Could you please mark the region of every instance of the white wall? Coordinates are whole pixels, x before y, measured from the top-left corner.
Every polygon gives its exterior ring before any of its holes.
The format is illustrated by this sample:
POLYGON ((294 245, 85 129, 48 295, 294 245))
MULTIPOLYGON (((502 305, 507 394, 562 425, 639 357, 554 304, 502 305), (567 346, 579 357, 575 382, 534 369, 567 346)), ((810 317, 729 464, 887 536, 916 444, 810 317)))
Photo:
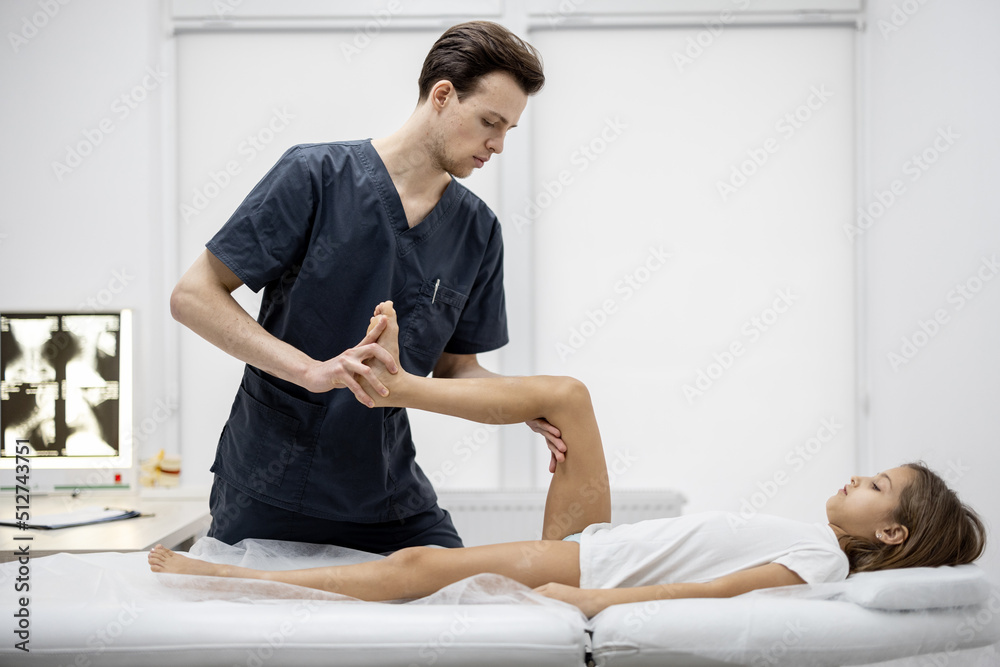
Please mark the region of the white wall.
MULTIPOLYGON (((538 214, 507 218, 504 236, 534 233, 536 372, 579 376, 591 389, 615 488, 676 488, 688 497, 687 511, 734 510, 748 518, 761 511, 810 521, 823 520, 825 500, 846 482, 855 464, 855 348, 852 250, 841 241, 840 222, 850 214, 854 188, 854 29, 848 26, 734 27, 723 30, 700 55, 688 46, 708 33, 702 27, 660 26, 648 28, 539 31, 531 37, 546 57, 547 88, 533 104, 532 152, 538 214), (563 194, 551 187, 561 173, 563 194), (686 63, 676 58, 689 53, 698 57, 686 63)), ((548 476, 543 470, 535 482, 544 487, 548 476)))
POLYGON ((160 54, 162 35, 157 3, 98 0, 66 4, 48 3, 48 14, 37 1, 13 0, 0 3, 0 97, 0 284, 0 310, 115 310, 133 307, 135 320, 134 373, 136 381, 134 413, 139 451, 176 450, 178 444, 169 432, 177 421, 176 388, 168 385, 165 374, 170 358, 163 354, 165 335, 172 323, 167 308, 161 209, 162 94, 172 72, 163 69, 160 54))
MULTIPOLYGON (((1000 466, 1000 279, 984 260, 1000 260, 1000 224, 996 194, 1000 171, 1000 130, 1000 42, 996 38, 1000 5, 990 0, 952 0, 945 2, 871 0, 869 7, 867 100, 868 206, 897 179, 902 193, 857 241, 866 244, 868 351, 872 464, 879 470, 919 457, 946 475, 962 497, 982 513, 994 531, 1000 527, 1000 486, 995 479, 1000 466), (933 162, 924 170, 912 160, 926 151, 933 162), (974 298, 967 300, 956 289, 964 284, 974 298), (978 271, 995 279, 978 283, 978 271), (905 347, 903 337, 916 345, 905 347)), ((995 532, 984 563, 995 580, 1000 580, 1000 550, 995 532)))
MULTIPOLYGON (((1000 251, 1000 231, 990 197, 996 189, 1000 137, 994 120, 1000 107, 1000 45, 993 34, 1000 21, 1000 6, 988 0, 957 0, 927 3, 872 0, 866 43, 867 202, 899 178, 906 192, 857 240, 864 254, 867 362, 869 373, 871 466, 882 469, 919 456, 952 475, 954 486, 995 525, 1000 521, 1000 489, 992 477, 1000 467, 996 417, 1000 396, 1000 356, 995 343, 1000 326, 1000 282, 990 281, 961 310, 948 292, 974 277, 983 258, 1000 251), (940 308, 949 319, 909 362, 893 369, 886 355, 900 352, 902 336, 912 338, 940 308), (915 183, 905 163, 933 144, 938 130, 950 126, 959 138, 915 183), (879 20, 891 21, 894 5, 919 9, 896 30, 883 35, 879 20)), ((107 308, 131 307, 136 310, 136 423, 156 423, 140 449, 146 455, 161 447, 185 449, 174 434, 176 389, 168 385, 164 342, 175 325, 167 313, 168 277, 174 269, 163 262, 161 165, 164 159, 160 90, 154 89, 125 118, 111 107, 115 100, 142 84, 148 66, 163 71, 160 53, 164 31, 155 3, 96 0, 65 5, 23 44, 11 45, 9 33, 20 34, 41 10, 35 0, 8 0, 0 4, 0 85, 3 91, 0 130, 0 309, 73 309, 104 294, 107 308), (105 118, 114 126, 82 164, 59 181, 51 163, 65 160, 66 147, 81 142, 105 118), (108 290, 116 270, 134 276, 118 294, 108 290)), ((985 563, 1000 579, 1000 557, 994 542, 985 563)))

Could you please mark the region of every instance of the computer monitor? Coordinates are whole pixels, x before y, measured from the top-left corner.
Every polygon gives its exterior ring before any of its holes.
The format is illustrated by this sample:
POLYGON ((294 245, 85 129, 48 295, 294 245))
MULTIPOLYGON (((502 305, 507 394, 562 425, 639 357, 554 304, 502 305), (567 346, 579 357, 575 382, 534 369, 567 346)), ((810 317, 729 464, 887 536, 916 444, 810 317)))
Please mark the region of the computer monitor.
POLYGON ((132 435, 132 319, 130 309, 117 312, 89 313, 0 313, 0 491, 12 491, 20 485, 36 491, 78 493, 85 490, 136 489, 136 479, 132 435))

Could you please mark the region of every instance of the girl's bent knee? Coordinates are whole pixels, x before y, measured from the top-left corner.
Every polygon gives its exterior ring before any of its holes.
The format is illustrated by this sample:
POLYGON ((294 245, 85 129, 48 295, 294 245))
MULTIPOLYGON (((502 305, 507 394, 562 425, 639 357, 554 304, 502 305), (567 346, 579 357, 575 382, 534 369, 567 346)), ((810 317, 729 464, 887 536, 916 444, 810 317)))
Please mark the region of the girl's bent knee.
POLYGON ((559 377, 556 391, 559 399, 568 403, 576 404, 583 403, 590 404, 590 394, 586 385, 581 381, 573 377, 565 376, 559 377))

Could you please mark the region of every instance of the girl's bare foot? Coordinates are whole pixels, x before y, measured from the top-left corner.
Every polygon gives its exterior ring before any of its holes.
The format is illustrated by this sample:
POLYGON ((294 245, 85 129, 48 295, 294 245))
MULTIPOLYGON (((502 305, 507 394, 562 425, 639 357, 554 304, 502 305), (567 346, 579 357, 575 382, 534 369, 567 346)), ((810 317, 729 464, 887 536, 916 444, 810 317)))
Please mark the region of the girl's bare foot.
POLYGON ((387 321, 387 326, 376 342, 390 353, 393 358, 398 364, 399 360, 399 353, 398 338, 399 330, 397 317, 393 305, 393 301, 383 301, 375 309, 374 314, 370 321, 368 332, 375 328, 381 317, 385 317, 387 321))
POLYGON ((399 360, 399 329, 397 317, 391 301, 384 301, 377 306, 370 321, 369 332, 384 318, 387 324, 376 342, 391 354, 399 369, 398 374, 391 374, 380 360, 373 357, 364 361, 365 365, 371 367, 380 381, 389 389, 389 397, 383 397, 370 388, 369 384, 360 376, 355 377, 373 399, 377 407, 399 405, 394 399, 399 399, 394 394, 407 375, 399 360))
POLYGON ((147 558, 150 568, 154 572, 215 576, 226 576, 224 566, 187 557, 158 544, 149 553, 147 558))

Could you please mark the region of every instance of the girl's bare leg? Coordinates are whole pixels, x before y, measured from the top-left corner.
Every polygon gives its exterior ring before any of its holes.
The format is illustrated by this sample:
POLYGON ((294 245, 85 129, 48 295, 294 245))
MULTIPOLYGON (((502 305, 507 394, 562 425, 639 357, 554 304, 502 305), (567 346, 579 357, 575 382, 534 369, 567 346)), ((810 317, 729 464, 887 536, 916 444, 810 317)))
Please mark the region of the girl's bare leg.
MULTIPOLYGON (((541 376, 456 379, 414 377, 401 369, 397 375, 389 374, 380 362, 371 364, 391 394, 384 398, 373 391, 369 393, 379 406, 409 407, 442 413, 484 423, 517 423, 541 417, 558 426, 567 445, 566 460, 558 465, 548 491, 542 540, 510 543, 458 549, 410 548, 399 551, 385 559, 359 564, 286 571, 265 571, 197 561, 158 546, 147 557, 153 571, 269 580, 309 587, 373 601, 422 597, 469 576, 486 572, 504 575, 533 588, 551 582, 579 586, 579 543, 560 540, 592 523, 610 521, 610 497, 604 453, 589 393, 583 384, 571 378, 541 376)), ((378 342, 398 360, 398 326, 390 303, 380 304, 375 318, 385 316, 389 322, 378 342)))
POLYGON ((189 558, 158 545, 147 556, 152 571, 158 572, 244 578, 282 582, 336 593, 364 600, 377 601, 419 598, 430 594, 452 583, 476 574, 493 573, 504 575, 532 588, 551 582, 579 586, 579 545, 575 542, 553 541, 533 541, 451 549, 412 547, 398 551, 384 559, 357 564, 284 571, 268 571, 210 563, 189 558))
MULTIPOLYGON (((368 361, 390 393, 386 398, 370 390, 377 406, 407 407, 446 414, 482 423, 511 424, 542 417, 559 428, 567 447, 566 460, 557 466, 548 491, 542 535, 543 539, 559 539, 582 530, 590 524, 610 521, 610 493, 605 458, 597 422, 588 390, 584 384, 572 378, 545 376, 450 379, 416 377, 402 370, 396 375, 390 374, 379 360, 368 361)), ((376 326, 380 317, 387 317, 387 324, 378 341, 398 362, 398 326, 391 302, 384 302, 377 307, 370 327, 376 326)))

